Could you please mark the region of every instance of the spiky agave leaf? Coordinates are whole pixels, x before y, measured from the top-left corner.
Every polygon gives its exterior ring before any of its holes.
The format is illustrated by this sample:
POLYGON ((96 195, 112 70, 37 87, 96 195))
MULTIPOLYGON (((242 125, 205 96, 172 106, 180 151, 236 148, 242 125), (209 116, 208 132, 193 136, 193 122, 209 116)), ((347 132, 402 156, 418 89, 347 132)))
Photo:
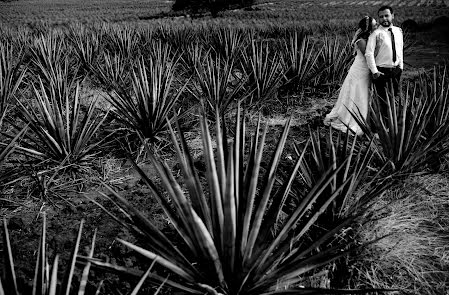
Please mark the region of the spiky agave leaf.
POLYGON ((15 266, 12 253, 9 231, 8 232, 6 217, 3 217, 3 239, 4 247, 3 251, 4 255, 4 275, 5 275, 4 279, 4 283, 1 283, 2 279, 0 277, 0 293, 5 294, 5 290, 12 292, 17 295, 19 294, 17 280, 15 270, 15 266))
MULTIPOLYGON (((0 166, 3 164, 6 159, 14 150, 18 141, 22 138, 28 129, 28 126, 26 126, 16 134, 12 139, 12 140, 7 143, 0 142, 0 166)), ((1 180, 3 178, 1 177, 0 177, 1 180)))
POLYGON ((147 275, 146 272, 141 271, 133 269, 128 269, 128 268, 105 262, 95 258, 91 258, 83 256, 78 256, 78 260, 82 263, 91 263, 94 268, 103 271, 114 273, 118 275, 125 275, 128 277, 133 277, 140 280, 146 276, 146 280, 148 280, 154 285, 158 285, 159 287, 163 284, 182 291, 188 294, 203 294, 205 293, 188 287, 184 284, 181 284, 173 280, 171 280, 167 277, 163 277, 151 272, 147 275))
MULTIPOLYGON (((181 285, 199 292, 211 291, 224 294, 263 294, 285 288, 286 292, 300 282, 307 273, 346 255, 352 243, 327 248, 327 241, 353 220, 351 215, 314 240, 307 241, 306 236, 318 218, 355 177, 355 173, 349 171, 347 179, 335 187, 335 191, 329 193, 326 189, 340 171, 345 169, 348 159, 335 169, 327 171, 274 234, 272 230, 276 225, 277 217, 283 206, 277 206, 280 201, 273 199, 275 191, 279 189, 276 185, 276 173, 287 138, 290 120, 285 126, 276 148, 268 161, 266 173, 261 176, 261 165, 268 127, 257 128, 251 142, 248 142, 246 126, 239 107, 233 142, 228 148, 227 131, 218 115, 216 121, 217 146, 215 153, 212 147, 212 139, 207 120, 202 116, 201 124, 206 172, 207 187, 202 187, 202 182, 193 165, 193 160, 182 132, 178 136, 171 129, 171 135, 184 178, 183 184, 178 182, 165 162, 149 152, 150 158, 159 174, 167 195, 163 194, 136 164, 136 168, 152 190, 154 195, 170 218, 184 246, 178 248, 140 212, 110 188, 110 195, 122 211, 125 218, 109 213, 117 220, 125 224, 144 239, 145 243, 140 246, 121 241, 151 260, 155 259, 178 276, 181 285)), ((292 181, 281 188, 281 196, 289 193, 292 181)), ((296 163, 293 178, 301 163, 296 163)), ((305 287, 304 294, 310 291, 305 287)))
MULTIPOLYGON (((91 267, 91 263, 87 262, 83 270, 80 282, 78 293, 78 295, 83 295, 85 294, 85 290, 87 285, 89 272, 91 267)), ((94 250, 96 241, 97 229, 95 229, 92 239, 90 250, 88 257, 88 258, 92 259, 94 254, 94 250)))

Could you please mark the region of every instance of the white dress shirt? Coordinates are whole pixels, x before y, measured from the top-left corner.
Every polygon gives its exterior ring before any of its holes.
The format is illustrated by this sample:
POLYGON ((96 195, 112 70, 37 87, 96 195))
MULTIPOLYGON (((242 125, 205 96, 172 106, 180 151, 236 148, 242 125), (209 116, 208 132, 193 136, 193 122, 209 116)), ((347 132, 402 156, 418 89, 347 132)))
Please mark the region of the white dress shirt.
POLYGON ((390 27, 386 27, 380 26, 369 36, 368 41, 366 47, 365 55, 367 62, 368 67, 373 74, 379 72, 377 67, 385 67, 390 68, 398 66, 403 70, 403 36, 402 29, 398 27, 391 25, 390 27), (393 62, 392 40, 390 31, 387 29, 391 28, 394 35, 396 51, 396 62, 393 62))

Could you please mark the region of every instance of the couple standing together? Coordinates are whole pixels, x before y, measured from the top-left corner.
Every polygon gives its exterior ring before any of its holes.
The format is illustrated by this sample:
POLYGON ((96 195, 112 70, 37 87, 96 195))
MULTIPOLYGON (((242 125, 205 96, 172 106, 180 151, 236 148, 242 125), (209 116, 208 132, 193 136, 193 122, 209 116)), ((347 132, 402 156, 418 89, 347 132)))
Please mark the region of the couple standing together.
POLYGON ((378 17, 380 26, 378 26, 376 20, 368 16, 364 17, 359 23, 358 28, 352 40, 351 45, 355 48, 356 56, 341 87, 337 101, 331 112, 324 118, 324 124, 339 130, 346 132, 348 128, 357 135, 364 134, 354 118, 353 114, 362 117, 365 121, 368 115, 370 90, 372 83, 377 93, 377 99, 379 99, 380 111, 385 117, 387 113, 387 106, 388 90, 392 85, 395 94, 399 93, 400 89, 399 83, 403 68, 403 37, 402 30, 392 24, 394 17, 393 9, 389 6, 382 6, 378 11, 378 17))

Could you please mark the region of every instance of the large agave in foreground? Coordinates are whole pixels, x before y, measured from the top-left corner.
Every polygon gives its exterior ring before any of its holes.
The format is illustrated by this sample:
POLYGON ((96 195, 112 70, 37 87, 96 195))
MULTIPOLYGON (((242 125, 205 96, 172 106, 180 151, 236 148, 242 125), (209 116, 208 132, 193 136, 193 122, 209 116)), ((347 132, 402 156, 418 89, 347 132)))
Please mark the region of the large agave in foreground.
MULTIPOLYGON (((165 192, 160 191, 158 186, 136 165, 136 168, 150 188, 176 230, 179 240, 171 240, 136 208, 111 189, 109 195, 102 194, 119 206, 124 215, 120 216, 104 209, 111 217, 137 234, 144 243, 137 245, 119 239, 120 242, 152 261, 161 265, 174 274, 166 281, 167 285, 194 294, 293 294, 366 293, 361 290, 334 290, 306 287, 307 275, 343 256, 356 246, 346 240, 344 245, 338 244, 330 245, 329 241, 354 219, 350 216, 320 234, 314 223, 355 175, 350 171, 346 181, 336 184, 334 193, 326 189, 338 171, 345 167, 345 162, 335 169, 327 171, 290 214, 278 222, 285 202, 291 190, 291 186, 303 159, 299 157, 291 173, 281 186, 276 186, 276 172, 287 138, 290 120, 286 124, 276 149, 268 160, 263 157, 268 127, 260 128, 260 120, 252 139, 248 142, 245 120, 241 120, 239 108, 233 142, 228 149, 227 131, 217 116, 216 131, 216 149, 214 153, 211 135, 207 121, 203 115, 201 124, 207 183, 207 187, 203 187, 204 182, 197 173, 183 133, 179 133, 179 144, 175 132, 171 129, 171 135, 184 178, 184 183, 178 182, 170 169, 164 161, 149 153, 151 160, 159 174, 165 192), (268 164, 265 170, 261 168, 263 160, 268 164), (315 239, 309 240, 311 230, 315 239)), ((157 277, 152 274, 152 279, 157 281, 157 277)))

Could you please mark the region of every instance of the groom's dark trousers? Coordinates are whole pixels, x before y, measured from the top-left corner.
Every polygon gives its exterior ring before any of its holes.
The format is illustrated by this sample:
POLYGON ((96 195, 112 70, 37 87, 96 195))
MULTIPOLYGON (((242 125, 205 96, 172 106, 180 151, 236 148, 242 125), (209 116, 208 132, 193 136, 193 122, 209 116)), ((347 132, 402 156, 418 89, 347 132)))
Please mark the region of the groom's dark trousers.
POLYGON ((378 96, 377 98, 379 102, 380 109, 379 110, 383 117, 386 118, 388 115, 388 108, 387 99, 392 97, 390 96, 393 94, 396 96, 401 94, 400 84, 400 80, 402 72, 401 68, 399 66, 392 68, 381 67, 377 67, 379 71, 385 74, 380 76, 376 79, 373 79, 373 84, 378 96))

